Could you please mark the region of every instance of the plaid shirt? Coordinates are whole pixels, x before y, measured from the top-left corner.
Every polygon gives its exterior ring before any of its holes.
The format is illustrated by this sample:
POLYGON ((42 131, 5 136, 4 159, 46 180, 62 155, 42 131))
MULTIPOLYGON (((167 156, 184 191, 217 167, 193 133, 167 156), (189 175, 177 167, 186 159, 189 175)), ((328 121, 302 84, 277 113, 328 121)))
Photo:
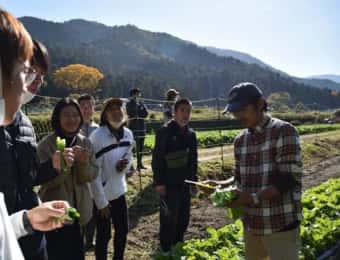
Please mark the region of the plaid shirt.
POLYGON ((288 179, 295 181, 296 185, 291 185, 286 192, 282 193, 279 199, 274 201, 262 200, 258 205, 254 206, 245 207, 243 218, 244 227, 250 232, 256 235, 264 235, 273 233, 282 230, 294 222, 302 220, 301 193, 302 159, 298 133, 295 128, 289 123, 271 117, 266 115, 263 121, 253 130, 247 129, 236 138, 234 144, 235 159, 236 163, 235 171, 235 175, 239 188, 245 192, 256 193, 271 186, 275 186, 279 188, 280 181, 288 179))

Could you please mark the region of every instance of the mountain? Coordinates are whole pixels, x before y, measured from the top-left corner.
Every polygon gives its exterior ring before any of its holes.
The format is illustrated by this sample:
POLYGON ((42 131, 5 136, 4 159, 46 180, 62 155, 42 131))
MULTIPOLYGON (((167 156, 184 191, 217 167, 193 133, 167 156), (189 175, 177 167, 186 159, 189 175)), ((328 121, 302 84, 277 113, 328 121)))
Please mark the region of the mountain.
MULTIPOLYGON (((274 92, 284 91, 291 93, 292 103, 319 104, 319 108, 337 107, 340 102, 340 97, 332 96, 330 90, 317 89, 297 82, 290 77, 268 68, 257 64, 251 64, 232 57, 222 57, 196 44, 186 41, 165 33, 157 33, 144 30, 132 25, 110 27, 99 23, 79 19, 58 23, 43 20, 32 17, 22 17, 22 21, 32 36, 46 44, 51 54, 52 66, 52 71, 59 67, 75 63, 79 63, 96 67, 104 73, 105 77, 101 82, 97 94, 103 98, 110 96, 127 96, 130 88, 135 87, 141 88, 145 97, 163 98, 165 90, 171 87, 179 89, 182 94, 193 99, 203 99, 220 96, 225 96, 233 85, 243 81, 252 81, 259 85, 267 96, 274 92)), ((56 88, 50 76, 47 77, 48 87, 42 89, 42 94, 49 95, 67 95, 66 89, 56 88)))
POLYGON ((223 49, 212 47, 205 47, 206 49, 212 53, 216 54, 217 56, 224 57, 231 57, 239 60, 246 63, 251 64, 256 64, 262 67, 273 71, 281 74, 284 76, 289 76, 288 74, 273 67, 264 62, 257 58, 252 56, 252 55, 246 53, 228 49, 223 49))
POLYGON ((340 84, 340 75, 329 74, 325 74, 323 75, 317 75, 308 77, 308 78, 317 79, 323 79, 330 80, 336 82, 340 84))
POLYGON ((220 49, 213 47, 206 47, 206 49, 215 54, 222 57, 232 57, 234 58, 250 64, 256 64, 262 67, 278 73, 284 77, 290 77, 297 82, 303 84, 311 86, 322 89, 326 88, 333 90, 340 90, 340 76, 336 75, 325 75, 315 76, 304 78, 294 77, 267 64, 259 59, 248 54, 232 50, 226 49, 220 49))
POLYGON ((328 89, 340 91, 340 83, 338 83, 335 81, 329 79, 315 78, 300 78, 294 77, 293 79, 298 82, 304 84, 316 87, 322 89, 328 89))

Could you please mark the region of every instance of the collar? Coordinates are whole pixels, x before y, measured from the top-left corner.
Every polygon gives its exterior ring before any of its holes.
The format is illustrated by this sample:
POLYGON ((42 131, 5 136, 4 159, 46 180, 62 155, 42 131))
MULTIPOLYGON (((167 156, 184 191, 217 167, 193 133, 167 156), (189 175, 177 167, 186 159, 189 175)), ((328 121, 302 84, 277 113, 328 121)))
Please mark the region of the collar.
POLYGON ((107 133, 110 137, 115 137, 117 141, 118 141, 124 137, 124 125, 123 125, 118 129, 114 129, 109 125, 105 125, 105 129, 107 133))
POLYGON ((247 130, 251 133, 263 133, 269 122, 270 122, 271 118, 269 115, 265 114, 263 118, 257 125, 254 129, 247 128, 249 129, 247 130))
POLYGON ((173 119, 170 121, 169 121, 168 125, 175 131, 181 134, 183 134, 187 133, 189 129, 188 125, 187 125, 183 128, 181 128, 177 122, 173 119))

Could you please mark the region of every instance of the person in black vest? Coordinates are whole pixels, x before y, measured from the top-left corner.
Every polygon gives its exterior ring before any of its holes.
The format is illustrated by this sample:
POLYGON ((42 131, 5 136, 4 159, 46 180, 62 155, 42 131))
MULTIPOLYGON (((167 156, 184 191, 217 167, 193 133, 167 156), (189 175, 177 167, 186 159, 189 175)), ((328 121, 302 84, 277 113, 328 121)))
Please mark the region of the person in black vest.
MULTIPOLYGON (((37 156, 35 135, 34 130, 30 121, 19 109, 24 102, 28 94, 30 85, 34 82, 38 75, 38 71, 34 68, 35 51, 33 42, 30 36, 20 21, 4 10, 0 9, 0 33, 1 37, 0 46, 0 155, 0 170, 1 174, 0 181, 0 190, 4 195, 5 203, 9 214, 25 209, 30 209, 35 207, 39 203, 37 194, 34 192, 33 187, 48 181, 58 175, 58 170, 60 166, 59 154, 55 154, 51 159, 40 164, 37 156)), ((46 242, 43 233, 36 231, 32 234, 19 240, 21 248, 26 259, 47 259, 46 254, 46 242)), ((63 157, 72 158, 71 154, 65 153, 63 157)))
POLYGON ((144 144, 146 132, 145 119, 148 115, 148 111, 146 105, 140 100, 141 92, 139 88, 135 88, 130 90, 130 96, 129 100, 126 105, 126 109, 128 117, 129 117, 128 126, 132 131, 135 139, 136 144, 137 162, 137 170, 146 169, 142 162, 142 157, 144 148, 144 144))
POLYGON ((178 242, 183 241, 184 235, 189 223, 190 215, 190 207, 191 193, 196 192, 195 187, 190 188, 184 181, 187 179, 197 181, 197 141, 195 132, 188 127, 192 106, 190 99, 182 98, 175 102, 174 113, 174 119, 170 121, 157 131, 155 146, 152 157, 153 178, 156 192, 160 195, 160 242, 162 250, 166 252, 174 245, 178 242))

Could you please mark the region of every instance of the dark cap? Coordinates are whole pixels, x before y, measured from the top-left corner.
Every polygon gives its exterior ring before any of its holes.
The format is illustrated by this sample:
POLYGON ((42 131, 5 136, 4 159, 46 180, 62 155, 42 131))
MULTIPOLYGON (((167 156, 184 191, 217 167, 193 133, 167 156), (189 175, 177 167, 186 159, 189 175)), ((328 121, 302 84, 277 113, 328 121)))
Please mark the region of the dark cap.
POLYGON ((141 90, 138 88, 132 88, 132 90, 131 88, 129 92, 130 96, 131 96, 135 94, 136 93, 141 93, 141 90))
POLYGON ((225 112, 237 112, 241 110, 241 109, 257 100, 262 97, 263 97, 263 95, 262 91, 258 88, 256 84, 248 82, 242 82, 232 87, 231 91, 229 92, 228 99, 228 103, 224 111, 225 112))

